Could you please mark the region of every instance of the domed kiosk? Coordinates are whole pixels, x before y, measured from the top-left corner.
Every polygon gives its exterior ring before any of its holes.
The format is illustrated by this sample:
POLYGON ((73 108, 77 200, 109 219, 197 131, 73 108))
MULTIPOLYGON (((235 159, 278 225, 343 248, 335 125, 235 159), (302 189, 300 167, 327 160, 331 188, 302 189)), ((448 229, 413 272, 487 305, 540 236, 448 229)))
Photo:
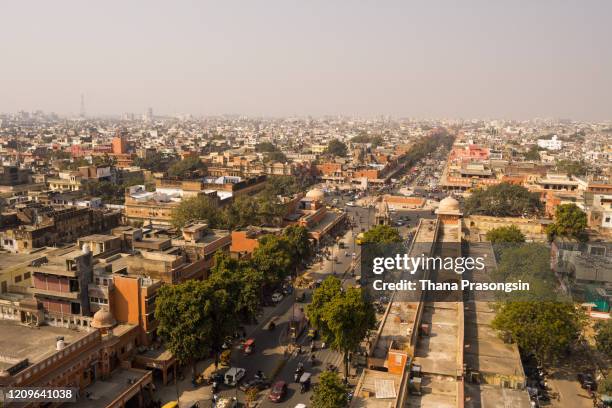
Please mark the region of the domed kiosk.
POLYGON ((460 205, 458 201, 451 196, 449 196, 440 201, 439 206, 436 213, 439 214, 453 214, 460 215, 460 205))
POLYGON ((435 211, 440 222, 445 225, 460 225, 460 220, 462 216, 459 203, 456 199, 451 196, 449 196, 440 201, 437 211, 435 211))
POLYGON ((106 309, 102 308, 95 313, 92 320, 91 325, 92 328, 100 329, 102 332, 106 332, 115 327, 117 323, 113 315, 106 309))
POLYGON ((306 198, 308 198, 314 201, 323 201, 325 195, 323 191, 319 189, 315 188, 310 190, 306 193, 306 198))

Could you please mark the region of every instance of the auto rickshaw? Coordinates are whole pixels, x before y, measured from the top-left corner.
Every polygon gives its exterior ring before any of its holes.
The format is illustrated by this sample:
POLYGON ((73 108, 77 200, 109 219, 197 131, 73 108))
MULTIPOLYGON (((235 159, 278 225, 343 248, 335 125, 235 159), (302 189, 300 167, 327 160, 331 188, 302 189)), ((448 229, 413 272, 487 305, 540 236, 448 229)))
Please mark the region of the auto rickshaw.
POLYGON ((243 345, 243 350, 245 355, 249 355, 253 353, 254 349, 255 340, 252 338, 250 338, 246 340, 243 345))

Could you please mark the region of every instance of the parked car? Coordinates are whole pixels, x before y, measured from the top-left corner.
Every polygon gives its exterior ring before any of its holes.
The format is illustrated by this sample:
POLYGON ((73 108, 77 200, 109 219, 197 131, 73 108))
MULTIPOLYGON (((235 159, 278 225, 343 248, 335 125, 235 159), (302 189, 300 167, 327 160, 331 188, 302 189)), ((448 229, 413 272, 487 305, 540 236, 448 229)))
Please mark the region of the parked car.
POLYGON ((237 385, 244 377, 247 371, 243 368, 234 367, 230 367, 230 368, 225 374, 224 379, 224 383, 229 386, 237 386, 237 385))
POLYGON ((270 382, 264 378, 261 378, 255 377, 250 380, 242 383, 239 387, 241 391, 247 392, 249 389, 254 388, 260 391, 270 387, 270 382))
POLYGON ((238 405, 236 398, 222 398, 217 401, 217 402, 215 406, 218 408, 236 408, 238 405))
POLYGON ((283 294, 279 293, 280 292, 276 292, 272 295, 271 300, 275 303, 276 303, 280 302, 283 298, 283 294))
POLYGON ((268 397, 270 401, 275 402, 281 402, 285 396, 287 391, 287 384, 283 381, 278 381, 273 385, 268 397))

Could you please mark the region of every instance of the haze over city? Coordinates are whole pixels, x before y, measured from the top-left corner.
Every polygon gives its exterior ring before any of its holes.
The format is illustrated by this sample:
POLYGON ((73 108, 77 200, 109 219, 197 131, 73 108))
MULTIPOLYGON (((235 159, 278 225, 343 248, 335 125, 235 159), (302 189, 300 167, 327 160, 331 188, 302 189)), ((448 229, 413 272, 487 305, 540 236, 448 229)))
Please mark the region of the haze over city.
POLYGON ((379 2, 268 1, 262 2, 162 2, 156 1, 87 3, 71 1, 5 3, 1 8, 2 63, 0 69, 0 113, 40 109, 66 115, 79 113, 81 94, 85 95, 87 115, 119 115, 125 112, 142 113, 150 106, 159 114, 188 113, 200 116, 232 113, 259 116, 351 115, 432 118, 516 118, 551 117, 598 121, 611 119, 610 98, 612 88, 611 3, 607 1, 468 2, 427 2, 389 1, 379 2))

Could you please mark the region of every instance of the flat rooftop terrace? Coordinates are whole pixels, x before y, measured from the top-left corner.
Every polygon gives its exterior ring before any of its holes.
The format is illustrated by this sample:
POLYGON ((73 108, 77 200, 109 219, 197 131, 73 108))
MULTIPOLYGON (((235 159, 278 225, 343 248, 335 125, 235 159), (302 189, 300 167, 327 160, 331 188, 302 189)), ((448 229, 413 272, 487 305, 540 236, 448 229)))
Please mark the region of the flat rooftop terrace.
POLYGON ((470 369, 485 373, 492 373, 501 375, 524 376, 524 371, 522 366, 518 349, 515 344, 507 344, 500 339, 495 330, 491 327, 491 323, 495 316, 495 312, 489 307, 488 303, 482 302, 471 302, 466 304, 465 317, 465 353, 464 358, 465 362, 470 369))
POLYGON ((505 408, 509 407, 518 408, 531 408, 530 401, 526 390, 518 390, 506 388, 501 388, 487 385, 465 384, 465 408, 505 408))
POLYGON ((23 359, 27 358, 31 364, 36 363, 56 352, 56 337, 63 336, 67 346, 88 334, 85 332, 80 332, 64 328, 60 328, 51 326, 30 327, 22 325, 18 322, 9 320, 0 320, 0 370, 13 365, 8 359, 23 359))
POLYGON ((386 359, 387 353, 393 341, 395 349, 400 349, 402 344, 407 344, 410 339, 410 329, 412 329, 416 315, 416 310, 418 306, 418 302, 406 302, 394 300, 390 307, 390 309, 382 328, 378 341, 372 355, 375 358, 386 359))
POLYGON ((384 408, 395 406, 395 402, 399 394, 401 377, 399 375, 376 370, 365 369, 362 378, 353 398, 351 405, 352 408, 361 408, 365 407, 384 408), (385 398, 380 397, 384 395, 377 395, 377 392, 384 391, 390 392, 389 397, 385 398))
POLYGON ((43 257, 51 253, 55 249, 48 248, 44 248, 33 253, 25 254, 20 254, 4 252, 0 252, 0 271, 4 271, 10 269, 23 266, 26 267, 30 263, 35 260, 43 257))
POLYGON ((457 339, 459 332, 458 327, 457 308, 462 305, 454 302, 427 302, 424 309, 421 324, 429 324, 431 333, 427 336, 420 335, 415 352, 415 364, 421 365, 421 369, 424 374, 439 374, 453 377, 457 375, 458 364, 457 363, 457 339))
POLYGON ((71 406, 93 408, 104 408, 108 406, 120 396, 124 395, 126 400, 138 393, 139 383, 145 385, 151 382, 152 375, 150 371, 134 369, 125 369, 121 368, 114 371, 109 379, 105 380, 97 379, 94 383, 87 387, 80 393, 80 397, 74 404, 70 404, 71 406))

